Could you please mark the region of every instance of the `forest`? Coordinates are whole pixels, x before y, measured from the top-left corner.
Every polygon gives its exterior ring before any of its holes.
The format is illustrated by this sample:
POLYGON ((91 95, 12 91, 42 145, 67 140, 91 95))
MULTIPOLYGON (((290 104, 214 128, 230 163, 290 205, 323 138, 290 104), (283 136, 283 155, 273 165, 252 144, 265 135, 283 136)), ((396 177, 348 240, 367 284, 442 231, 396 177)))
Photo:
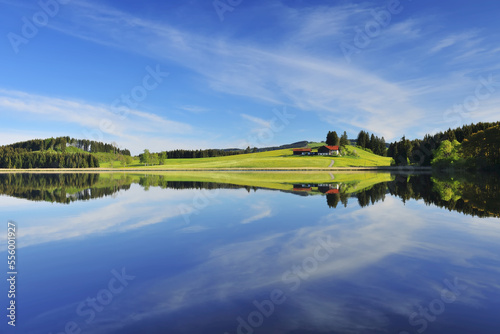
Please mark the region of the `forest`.
POLYGON ((498 165, 499 158, 500 140, 499 132, 500 122, 493 123, 481 123, 466 125, 452 130, 452 129, 432 135, 427 135, 422 139, 409 140, 404 136, 398 141, 390 144, 386 155, 394 159, 394 165, 399 166, 415 165, 420 166, 431 166, 436 153, 438 153, 442 143, 446 141, 451 143, 456 142, 457 154, 460 154, 469 167, 476 168, 486 168, 498 165), (459 150, 457 144, 464 145, 459 150))
POLYGON ((130 151, 126 149, 122 150, 113 145, 95 141, 74 139, 69 137, 56 137, 58 138, 37 139, 20 142, 0 147, 0 168, 26 169, 37 168, 96 168, 100 166, 98 158, 90 153, 115 153, 127 156, 130 156, 130 151), (68 147, 74 147, 85 152, 68 152, 68 147))
POLYGON ((229 156, 255 152, 256 148, 252 149, 248 148, 245 150, 225 150, 217 149, 195 150, 180 150, 165 151, 158 153, 152 153, 147 149, 143 150, 145 151, 139 155, 140 162, 149 165, 154 165, 163 164, 165 159, 176 159, 207 158, 214 157, 229 156))
POLYGON ((130 156, 130 151, 127 149, 120 149, 114 145, 96 141, 76 139, 65 136, 67 137, 62 137, 42 139, 37 139, 20 142, 5 146, 15 149, 24 149, 29 152, 50 150, 65 153, 67 146, 72 146, 89 153, 115 153, 130 156))
POLYGON ((94 155, 87 153, 61 153, 49 151, 38 151, 32 152, 22 148, 14 149, 10 147, 0 147, 0 168, 17 169, 46 168, 95 168, 99 167, 99 161, 94 155))

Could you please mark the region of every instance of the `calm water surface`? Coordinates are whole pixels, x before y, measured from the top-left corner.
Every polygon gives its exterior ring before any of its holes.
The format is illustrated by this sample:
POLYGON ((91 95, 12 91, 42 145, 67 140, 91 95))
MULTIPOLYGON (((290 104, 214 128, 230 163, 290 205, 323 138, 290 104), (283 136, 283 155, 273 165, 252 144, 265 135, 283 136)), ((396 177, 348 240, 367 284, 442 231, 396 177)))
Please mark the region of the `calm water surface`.
MULTIPOLYGON (((279 190, 194 182, 162 182, 142 176, 140 181, 124 178, 105 187, 99 187, 99 175, 88 175, 75 179, 61 179, 61 175, 41 176, 28 182, 20 176, 0 176, 0 210, 6 236, 8 220, 17 222, 17 318, 15 329, 7 325, 7 280, 0 284, 2 311, 1 333, 190 333, 224 334, 245 333, 459 333, 498 333, 500 305, 500 231, 498 182, 486 180, 481 187, 475 181, 465 184, 451 180, 439 182, 428 176, 395 176, 393 182, 379 183, 355 192, 349 184, 331 182, 327 184, 299 183, 279 190)), ((5 277, 7 270, 7 238, 1 237, 0 246, 5 277)))

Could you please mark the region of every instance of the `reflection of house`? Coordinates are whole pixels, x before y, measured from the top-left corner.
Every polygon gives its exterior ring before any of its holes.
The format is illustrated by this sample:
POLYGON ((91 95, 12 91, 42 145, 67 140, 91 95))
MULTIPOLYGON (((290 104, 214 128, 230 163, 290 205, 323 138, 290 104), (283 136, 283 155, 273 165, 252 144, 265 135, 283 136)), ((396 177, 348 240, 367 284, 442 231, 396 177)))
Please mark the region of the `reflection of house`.
POLYGON ((339 193, 339 184, 322 184, 318 185, 318 191, 319 191, 326 194, 330 194, 339 193))
POLYGON ((308 191, 306 192, 312 191, 312 188, 310 187, 295 187, 294 185, 293 191, 308 191))
POLYGON ((311 155, 312 152, 311 148, 300 148, 298 149, 293 149, 293 154, 296 155, 311 155))
POLYGON ((326 146, 326 145, 319 148, 318 149, 318 155, 330 155, 334 154, 338 155, 339 153, 339 146, 326 146))
POLYGON ((310 192, 314 190, 311 188, 316 188, 317 186, 317 191, 318 191, 325 194, 335 194, 339 193, 339 188, 340 190, 339 184, 294 184, 293 187, 293 191, 310 192))

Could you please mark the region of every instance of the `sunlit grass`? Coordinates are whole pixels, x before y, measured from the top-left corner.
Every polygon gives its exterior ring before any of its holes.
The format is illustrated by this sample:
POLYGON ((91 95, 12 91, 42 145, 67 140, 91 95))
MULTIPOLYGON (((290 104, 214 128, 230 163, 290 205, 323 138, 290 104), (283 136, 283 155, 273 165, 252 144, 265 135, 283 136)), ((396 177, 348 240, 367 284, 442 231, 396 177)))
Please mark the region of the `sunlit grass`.
MULTIPOLYGON (((390 166, 391 158, 382 157, 351 146, 347 148, 351 152, 355 150, 358 156, 294 156, 292 149, 287 149, 222 157, 190 159, 166 159, 163 165, 145 166, 136 158, 126 167, 136 167, 152 169, 220 169, 245 168, 328 168, 333 160, 333 167, 359 167, 390 166)), ((101 168, 114 168, 121 167, 121 163, 118 161, 101 162, 101 168)))

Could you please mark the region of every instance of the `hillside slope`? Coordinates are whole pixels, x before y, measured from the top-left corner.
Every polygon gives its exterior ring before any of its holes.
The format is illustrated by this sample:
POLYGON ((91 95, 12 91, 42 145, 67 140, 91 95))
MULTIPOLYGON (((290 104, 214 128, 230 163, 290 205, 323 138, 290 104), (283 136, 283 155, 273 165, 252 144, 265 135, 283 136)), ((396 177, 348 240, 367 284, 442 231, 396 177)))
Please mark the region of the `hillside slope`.
MULTIPOLYGON (((317 168, 340 167, 356 167, 389 166, 392 158, 382 157, 352 146, 350 146, 346 149, 351 153, 356 152, 356 156, 351 155, 339 157, 333 156, 293 156, 293 149, 288 149, 231 156, 209 158, 187 159, 169 159, 165 160, 163 165, 143 166, 136 157, 127 167, 138 167, 152 169, 199 169, 252 168, 317 168)), ((101 167, 106 168, 112 167, 111 163, 101 163, 101 167)), ((113 166, 119 165, 116 161, 113 166)))

